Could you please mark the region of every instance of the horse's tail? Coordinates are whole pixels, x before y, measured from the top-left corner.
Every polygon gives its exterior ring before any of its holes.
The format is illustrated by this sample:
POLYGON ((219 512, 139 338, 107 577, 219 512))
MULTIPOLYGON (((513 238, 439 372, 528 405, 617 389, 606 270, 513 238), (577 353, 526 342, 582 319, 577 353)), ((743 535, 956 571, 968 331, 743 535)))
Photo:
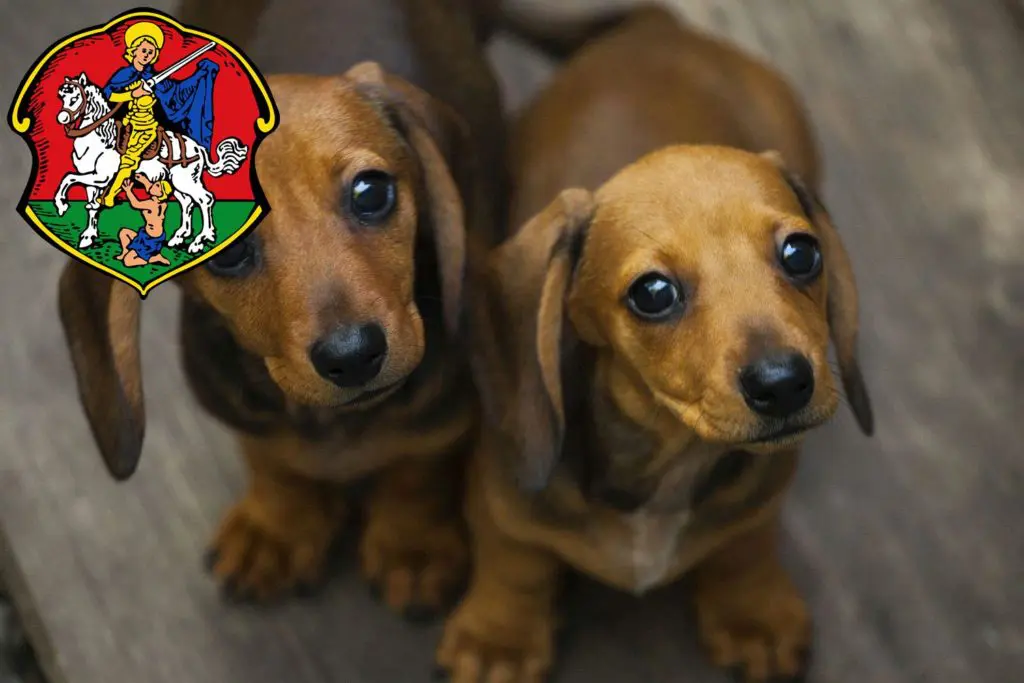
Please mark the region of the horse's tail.
POLYGON ((216 177, 226 174, 232 174, 237 171, 245 160, 248 149, 238 138, 230 137, 220 142, 216 148, 217 161, 213 162, 210 155, 203 146, 199 147, 210 175, 216 177))

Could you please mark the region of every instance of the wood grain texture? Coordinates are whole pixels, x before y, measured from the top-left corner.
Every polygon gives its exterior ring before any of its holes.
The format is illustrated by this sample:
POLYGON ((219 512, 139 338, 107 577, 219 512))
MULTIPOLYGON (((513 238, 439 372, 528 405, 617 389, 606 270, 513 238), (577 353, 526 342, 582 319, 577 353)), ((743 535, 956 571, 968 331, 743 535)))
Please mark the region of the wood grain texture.
MULTIPOLYGON (((1015 683, 1024 669, 1024 357, 1024 37, 1006 3, 953 0, 833 0, 813 3, 778 0, 676 0, 685 17, 770 59, 789 75, 808 103, 825 152, 826 200, 847 242, 861 283, 864 363, 875 401, 879 434, 863 439, 846 414, 812 440, 786 513, 786 559, 810 600, 818 625, 813 680, 817 683, 1015 683)), ((13 214, 31 163, 25 144, 11 133, 0 138, 0 203, 11 208, 0 231, 0 479, 1 568, 18 601, 52 683, 166 682, 379 683, 427 681, 438 627, 414 628, 376 607, 348 563, 319 599, 261 611, 223 605, 199 565, 203 547, 223 509, 244 484, 228 435, 197 409, 185 391, 173 335, 176 291, 159 287, 145 307, 143 352, 149 421, 142 468, 130 482, 116 486, 106 476, 78 405, 55 311, 55 283, 61 258, 13 214)), ((558 683, 725 682, 698 655, 683 593, 677 586, 639 600, 585 583, 570 598, 571 629, 558 683)), ((133 5, 113 0, 25 2, 1 1, 0 92, 9 99, 29 63, 54 39, 133 5)), ((548 74, 548 64, 504 39, 492 51, 503 72, 510 107, 518 107, 548 74)), ((546 7, 586 12, 595 2, 549 0, 546 7)))

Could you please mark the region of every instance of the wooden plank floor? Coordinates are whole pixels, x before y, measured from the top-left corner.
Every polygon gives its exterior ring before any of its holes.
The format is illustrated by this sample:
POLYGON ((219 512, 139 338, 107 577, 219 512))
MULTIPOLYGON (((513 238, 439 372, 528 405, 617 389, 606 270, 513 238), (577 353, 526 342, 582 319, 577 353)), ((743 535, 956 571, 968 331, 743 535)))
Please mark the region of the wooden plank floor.
MULTIPOLYGON (((786 514, 786 556, 818 619, 814 681, 821 683, 1015 683, 1024 677, 1024 225, 1024 37, 1006 2, 995 0, 676 0, 686 16, 776 62, 808 100, 826 153, 827 200, 847 239, 862 285, 865 364, 875 399, 879 435, 864 440, 846 416, 814 438, 786 514)), ((3 531, 2 565, 53 683, 167 682, 380 683, 427 681, 438 627, 414 628, 378 609, 347 564, 321 599, 264 611, 224 606, 199 566, 202 549, 219 515, 244 483, 228 437, 192 404, 183 385, 171 332, 176 321, 174 289, 159 288, 145 308, 144 351, 149 422, 143 467, 129 484, 116 486, 101 468, 77 402, 55 314, 54 285, 61 260, 12 211, 29 169, 28 149, 10 133, 0 138, 0 204, 10 208, 0 228, 0 520, 3 531)), ((558 683, 724 682, 700 661, 681 592, 672 588, 640 601, 586 584, 572 598, 572 629, 558 683)), ((0 94, 9 99, 24 69, 54 38, 131 6, 115 0, 1 1, 0 94)), ((544 79, 546 66, 507 41, 494 48, 514 108, 544 79)), ((583 9, 593 3, 549 1, 548 5, 583 9)))

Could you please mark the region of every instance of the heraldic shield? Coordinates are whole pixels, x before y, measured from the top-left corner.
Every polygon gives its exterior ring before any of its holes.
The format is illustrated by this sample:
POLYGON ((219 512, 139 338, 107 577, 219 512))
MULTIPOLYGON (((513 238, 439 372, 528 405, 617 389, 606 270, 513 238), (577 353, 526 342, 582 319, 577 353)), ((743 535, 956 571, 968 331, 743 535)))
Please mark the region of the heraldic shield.
POLYGON ((122 14, 105 25, 84 30, 58 41, 35 63, 16 94, 10 110, 10 125, 29 143, 33 156, 32 173, 17 210, 40 236, 73 257, 135 287, 143 297, 157 285, 196 266, 239 239, 270 210, 258 183, 253 156, 260 142, 277 126, 278 112, 263 77, 238 49, 217 36, 183 25, 157 10, 139 9, 122 14))

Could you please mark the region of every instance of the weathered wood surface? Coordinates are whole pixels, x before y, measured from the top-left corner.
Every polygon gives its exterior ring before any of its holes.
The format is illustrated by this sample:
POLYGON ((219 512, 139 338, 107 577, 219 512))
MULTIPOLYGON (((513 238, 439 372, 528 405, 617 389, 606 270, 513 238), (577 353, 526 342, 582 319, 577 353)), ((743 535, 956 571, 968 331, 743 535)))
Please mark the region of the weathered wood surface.
MULTIPOLYGON (((828 203, 849 244, 862 285, 865 366, 874 392, 879 435, 864 440, 846 415, 813 439, 786 516, 786 559, 810 599, 818 623, 813 681, 820 683, 1014 683, 1024 676, 1024 223, 1024 35, 1011 16, 1011 2, 968 0, 833 0, 813 3, 782 0, 676 0, 688 18, 771 59, 789 74, 808 102, 825 150, 828 203)), ((321 599, 263 611, 224 606, 199 566, 203 547, 222 510, 244 483, 228 437, 191 403, 183 384, 170 331, 176 322, 173 287, 159 288, 145 308, 144 351, 149 424, 142 469, 129 484, 114 485, 101 467, 79 408, 55 313, 53 288, 62 256, 38 239, 9 208, 0 232, 0 519, 5 541, 2 563, 53 683, 165 682, 360 683, 427 681, 437 628, 410 627, 377 607, 347 565, 321 599)), ((639 601, 586 584, 572 600, 572 631, 558 679, 561 683, 725 682, 700 661, 682 593, 673 588, 639 601)), ((24 2, 0 1, 0 94, 9 99, 24 69, 54 38, 131 6, 114 0, 24 2)), ((507 80, 510 107, 518 105, 545 76, 546 65, 508 41, 493 50, 507 80)), ((10 134, 0 137, 0 205, 14 207, 30 166, 25 143, 10 134)), ((547 6, 586 9, 592 2, 550 2, 547 6)))

